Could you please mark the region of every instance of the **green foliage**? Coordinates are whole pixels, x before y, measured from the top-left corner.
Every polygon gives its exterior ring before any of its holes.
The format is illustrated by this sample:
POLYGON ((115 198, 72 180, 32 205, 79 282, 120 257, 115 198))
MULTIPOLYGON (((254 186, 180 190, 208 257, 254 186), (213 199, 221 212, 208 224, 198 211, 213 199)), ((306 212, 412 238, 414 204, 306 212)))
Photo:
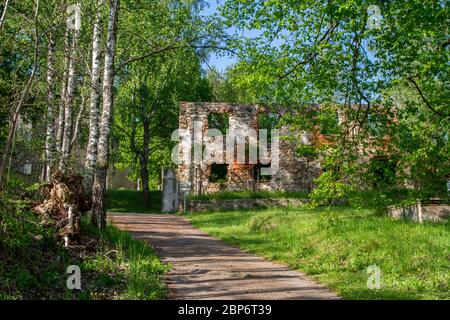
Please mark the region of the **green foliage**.
POLYGON ((172 167, 171 151, 177 142, 171 140, 173 131, 178 128, 179 101, 202 101, 208 98, 208 90, 205 91, 205 82, 202 77, 200 59, 205 53, 191 47, 194 40, 199 38, 205 24, 198 15, 197 2, 185 1, 178 2, 168 1, 147 1, 137 3, 131 2, 126 4, 126 9, 122 10, 121 25, 118 29, 133 30, 131 39, 119 37, 119 48, 124 60, 143 57, 127 65, 120 72, 117 94, 113 133, 116 146, 113 157, 116 168, 130 170, 129 177, 132 181, 136 181, 143 175, 147 175, 142 170, 146 165, 150 181, 150 188, 156 189, 160 177, 161 167, 172 167), (149 51, 149 42, 152 50, 162 50, 157 54, 146 57, 145 53, 149 51))
POLYGON ((235 28, 237 36, 246 30, 260 30, 251 38, 241 38, 234 43, 240 58, 232 70, 227 72, 225 83, 229 82, 242 101, 285 107, 292 112, 282 118, 282 123, 288 124, 295 130, 315 131, 319 126, 322 134, 333 135, 331 144, 319 147, 312 145, 307 146, 299 144, 299 155, 320 157, 324 163, 333 162, 341 169, 327 174, 317 180, 318 189, 311 195, 317 203, 325 204, 344 197, 352 190, 378 190, 379 202, 385 204, 391 190, 412 187, 423 197, 445 195, 445 180, 450 168, 448 95, 449 59, 447 27, 449 8, 447 2, 412 0, 400 2, 373 2, 365 0, 297 3, 286 1, 252 1, 226 0, 220 10, 226 24, 235 28), (369 28, 369 5, 379 5, 381 13, 381 28, 369 28), (338 127, 337 111, 346 118, 346 123, 338 127), (372 156, 389 159, 386 163, 368 161, 372 156))
POLYGON ((332 171, 326 171, 319 177, 315 181, 317 187, 311 192, 310 197, 312 201, 312 206, 323 205, 331 205, 336 204, 340 201, 344 201, 347 197, 350 191, 352 191, 352 186, 345 182, 339 179, 339 175, 332 171))
POLYGON ((316 157, 319 153, 315 145, 299 144, 296 149, 296 154, 301 157, 316 157))
POLYGON ((332 207, 328 209, 291 208, 287 211, 276 209, 260 211, 244 211, 197 213, 188 216, 192 223, 208 233, 236 246, 272 260, 283 262, 294 268, 306 273, 315 280, 329 286, 345 299, 450 299, 449 277, 448 244, 450 240, 450 231, 449 224, 420 224, 403 221, 396 221, 386 217, 378 217, 373 210, 345 207, 332 207), (375 263, 381 270, 381 290, 370 290, 367 286, 367 268, 375 263), (276 228, 263 228, 271 223, 276 223, 276 228), (257 232, 249 226, 259 226, 257 232))
POLYGON ((226 164, 215 164, 215 163, 211 165, 209 178, 209 182, 220 183, 218 184, 223 184, 226 182, 228 169, 226 164))
POLYGON ((321 213, 320 212, 319 218, 317 222, 319 229, 324 230, 332 229, 334 227, 338 225, 339 221, 339 215, 334 211, 325 211, 321 213))
POLYGON ((208 100, 215 102, 244 103, 248 103, 253 102, 248 96, 246 90, 242 88, 239 83, 239 79, 243 76, 236 67, 229 67, 222 73, 213 68, 209 69, 206 75, 205 79, 208 85, 209 98, 208 100))
POLYGON ((42 298, 50 298, 57 292, 64 292, 65 262, 68 257, 67 252, 59 247, 54 237, 55 230, 51 228, 44 228, 36 217, 29 210, 31 203, 23 200, 13 198, 10 194, 3 192, 0 197, 0 297, 7 299, 23 299, 35 297, 36 292, 40 292, 42 298))

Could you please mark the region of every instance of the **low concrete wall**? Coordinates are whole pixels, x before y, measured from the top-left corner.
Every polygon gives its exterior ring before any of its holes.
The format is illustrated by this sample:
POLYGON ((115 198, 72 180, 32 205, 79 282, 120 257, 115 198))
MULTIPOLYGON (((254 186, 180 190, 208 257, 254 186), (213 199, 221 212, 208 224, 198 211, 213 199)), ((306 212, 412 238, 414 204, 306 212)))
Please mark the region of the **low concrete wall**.
POLYGON ((442 200, 429 200, 427 201, 419 201, 415 204, 409 205, 404 205, 392 206, 388 207, 389 215, 396 219, 406 219, 421 223, 424 221, 441 222, 446 222, 450 215, 450 205, 442 200))
POLYGON ((260 208, 278 207, 300 206, 307 203, 309 200, 305 199, 289 198, 266 198, 262 199, 229 199, 223 200, 219 199, 205 200, 188 200, 187 211, 190 212, 201 212, 217 210, 240 210, 260 208))

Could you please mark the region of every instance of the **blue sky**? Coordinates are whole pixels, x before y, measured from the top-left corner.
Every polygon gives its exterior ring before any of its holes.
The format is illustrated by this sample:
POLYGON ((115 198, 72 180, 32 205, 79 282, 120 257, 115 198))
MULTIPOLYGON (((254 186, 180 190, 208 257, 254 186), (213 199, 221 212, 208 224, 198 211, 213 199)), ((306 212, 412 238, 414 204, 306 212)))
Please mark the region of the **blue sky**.
MULTIPOLYGON (((211 54, 208 64, 212 67, 214 67, 221 72, 225 70, 227 66, 231 65, 237 61, 236 57, 232 57, 227 54, 225 55, 215 54, 211 54)), ((213 1, 208 1, 206 2, 210 5, 207 5, 202 12, 202 15, 209 15, 214 13, 217 12, 217 6, 223 3, 223 1, 219 0, 211 0, 213 1)))
MULTIPOLYGON (((231 56, 227 53, 223 52, 221 53, 217 53, 211 54, 210 58, 208 62, 209 66, 214 67, 218 70, 222 72, 229 66, 237 62, 237 58, 235 56, 231 56)), ((212 1, 207 1, 207 3, 201 14, 206 16, 212 14, 217 13, 217 7, 223 4, 224 0, 210 0, 212 1)), ((239 36, 250 38, 255 38, 261 35, 261 30, 253 29, 245 29, 239 36)), ((280 39, 274 38, 271 44, 275 46, 279 46, 283 41, 280 39)))

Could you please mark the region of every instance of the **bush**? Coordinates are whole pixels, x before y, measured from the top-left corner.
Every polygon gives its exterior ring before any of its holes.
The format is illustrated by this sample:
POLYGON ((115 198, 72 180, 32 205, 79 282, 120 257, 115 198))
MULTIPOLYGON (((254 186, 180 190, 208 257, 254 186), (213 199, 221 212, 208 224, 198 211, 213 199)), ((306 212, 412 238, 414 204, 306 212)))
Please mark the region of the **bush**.
POLYGON ((330 171, 326 171, 319 177, 315 181, 317 187, 311 192, 310 197, 312 201, 311 206, 332 205, 344 202, 347 198, 349 194, 353 189, 352 186, 338 179, 338 175, 330 171))

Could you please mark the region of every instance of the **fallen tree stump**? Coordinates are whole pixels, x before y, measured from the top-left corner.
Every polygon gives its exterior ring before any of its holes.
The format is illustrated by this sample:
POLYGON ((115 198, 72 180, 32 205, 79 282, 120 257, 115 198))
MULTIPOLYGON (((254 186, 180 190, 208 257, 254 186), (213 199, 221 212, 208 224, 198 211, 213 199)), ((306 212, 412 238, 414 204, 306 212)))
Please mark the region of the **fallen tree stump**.
POLYGON ((34 211, 41 215, 42 219, 41 224, 45 226, 55 226, 58 230, 57 235, 63 240, 66 247, 72 242, 78 240, 80 232, 80 222, 81 216, 89 211, 91 207, 91 201, 90 197, 85 190, 82 183, 83 177, 78 175, 65 175, 61 172, 57 172, 49 183, 43 186, 42 191, 45 198, 41 203, 34 207, 34 211))

